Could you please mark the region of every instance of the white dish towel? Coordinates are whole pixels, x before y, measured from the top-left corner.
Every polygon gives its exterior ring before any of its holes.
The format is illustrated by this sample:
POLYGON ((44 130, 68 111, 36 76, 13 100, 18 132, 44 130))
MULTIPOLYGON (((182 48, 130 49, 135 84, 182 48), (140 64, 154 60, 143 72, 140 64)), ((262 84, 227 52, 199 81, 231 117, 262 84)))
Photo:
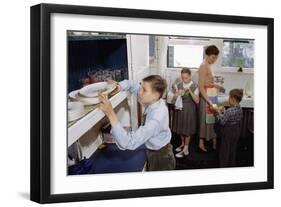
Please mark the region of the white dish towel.
POLYGON ((178 96, 175 103, 175 109, 178 110, 182 110, 183 106, 183 101, 181 96, 178 96))

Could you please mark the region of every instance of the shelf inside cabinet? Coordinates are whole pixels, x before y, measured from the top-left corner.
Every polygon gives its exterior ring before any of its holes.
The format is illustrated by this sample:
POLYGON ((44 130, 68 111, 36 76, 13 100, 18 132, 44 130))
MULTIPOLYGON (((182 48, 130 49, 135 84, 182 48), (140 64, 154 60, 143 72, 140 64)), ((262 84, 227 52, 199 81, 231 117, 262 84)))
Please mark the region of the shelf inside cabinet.
MULTIPOLYGON (((73 124, 68 127, 68 147, 70 146, 89 130, 105 116, 105 115, 98 107, 96 108, 95 108, 73 124)), ((110 98, 113 108, 117 106, 124 100, 129 96, 129 92, 125 91, 122 91, 110 98)))

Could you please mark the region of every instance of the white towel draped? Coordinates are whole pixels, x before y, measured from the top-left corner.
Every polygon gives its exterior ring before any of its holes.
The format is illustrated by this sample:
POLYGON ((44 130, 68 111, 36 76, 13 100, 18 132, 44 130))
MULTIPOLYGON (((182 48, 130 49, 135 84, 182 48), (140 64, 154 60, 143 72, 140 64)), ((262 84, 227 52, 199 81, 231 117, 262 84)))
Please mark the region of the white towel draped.
POLYGON ((180 110, 182 110, 183 106, 183 101, 181 96, 179 95, 176 100, 175 105, 175 109, 180 110))

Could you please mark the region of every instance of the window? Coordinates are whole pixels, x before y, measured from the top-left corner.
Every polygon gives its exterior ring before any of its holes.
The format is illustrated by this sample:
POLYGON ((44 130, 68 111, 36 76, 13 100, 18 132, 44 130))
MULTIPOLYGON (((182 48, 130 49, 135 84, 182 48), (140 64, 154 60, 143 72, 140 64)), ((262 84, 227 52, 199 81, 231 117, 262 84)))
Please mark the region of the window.
POLYGON ((168 48, 168 67, 184 67, 195 68, 199 68, 199 67, 203 60, 204 52, 204 46, 202 45, 189 45, 185 44, 183 45, 169 45, 168 48))
POLYGON ((235 67, 250 68, 254 68, 254 43, 251 39, 251 41, 246 41, 228 40, 224 40, 223 43, 223 52, 222 63, 222 67, 235 67))

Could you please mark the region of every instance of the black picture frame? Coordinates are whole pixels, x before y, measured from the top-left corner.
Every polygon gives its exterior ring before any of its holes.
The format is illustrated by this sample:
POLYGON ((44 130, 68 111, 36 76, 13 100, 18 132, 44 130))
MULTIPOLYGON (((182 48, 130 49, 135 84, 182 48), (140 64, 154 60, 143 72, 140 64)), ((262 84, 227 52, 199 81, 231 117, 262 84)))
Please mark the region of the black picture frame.
POLYGON ((207 14, 160 11, 111 8, 82 6, 47 4, 40 4, 31 7, 31 34, 30 39, 31 55, 30 59, 31 63, 31 135, 30 139, 31 143, 30 159, 31 163, 30 176, 30 200, 40 203, 46 203, 113 199, 154 196, 160 196, 186 194, 249 190, 262 189, 269 189, 273 188, 274 184, 273 134, 274 130, 274 87, 273 78, 274 73, 273 68, 274 64, 274 20, 271 18, 219 15, 207 14), (51 167, 50 158, 50 149, 51 145, 50 141, 51 119, 51 95, 50 48, 50 15, 53 13, 59 13, 123 17, 143 18, 167 20, 175 20, 214 23, 226 23, 256 25, 262 25, 267 27, 267 56, 268 60, 267 65, 268 80, 267 91, 268 94, 267 101, 268 106, 267 111, 268 116, 267 119, 267 181, 263 182, 258 182, 231 184, 208 185, 146 189, 113 191, 76 193, 72 194, 50 194, 50 171, 51 167))

